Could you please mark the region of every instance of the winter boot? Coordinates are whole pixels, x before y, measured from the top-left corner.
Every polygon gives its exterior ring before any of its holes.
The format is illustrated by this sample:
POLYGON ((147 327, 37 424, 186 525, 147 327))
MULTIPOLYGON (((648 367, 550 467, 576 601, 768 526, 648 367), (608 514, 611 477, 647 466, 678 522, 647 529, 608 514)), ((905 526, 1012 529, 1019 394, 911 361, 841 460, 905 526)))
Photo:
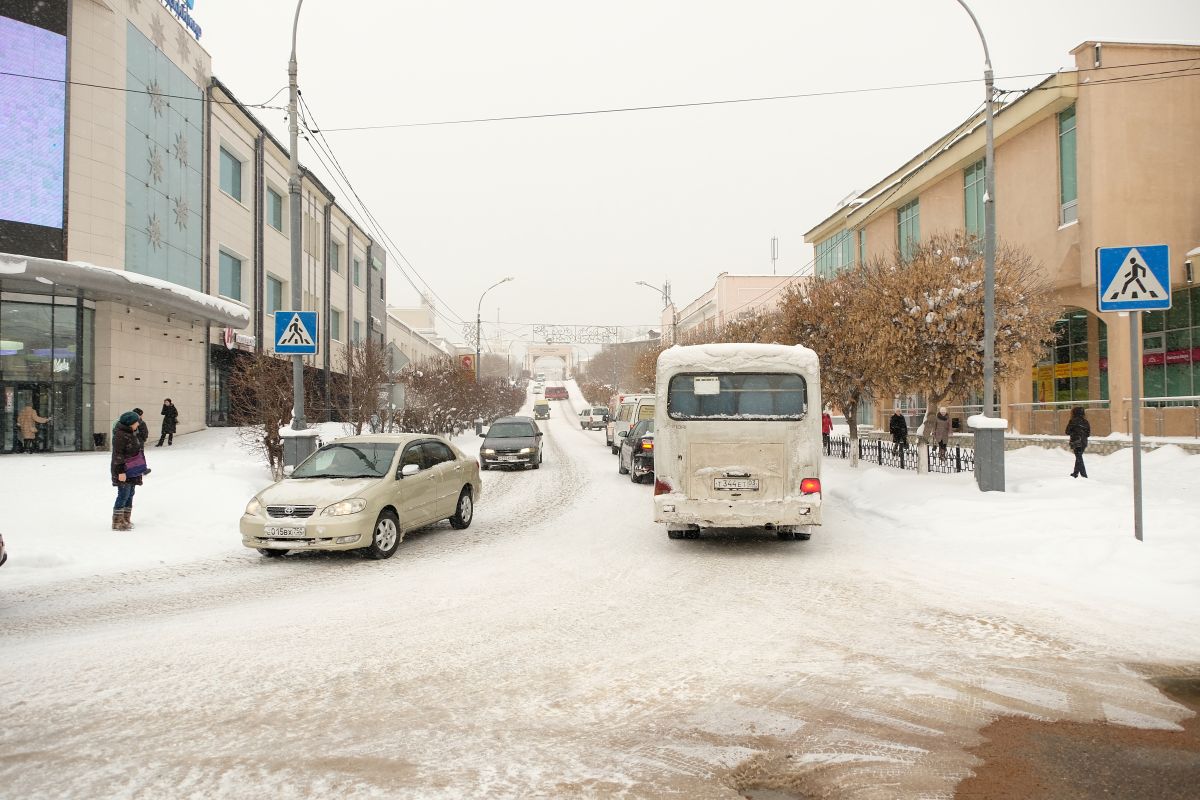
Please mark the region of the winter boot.
POLYGON ((112 518, 112 530, 117 531, 129 530, 127 529, 124 517, 123 510, 114 510, 112 518))
POLYGON ((132 507, 125 507, 122 511, 123 523, 124 525, 123 530, 133 530, 134 526, 131 520, 132 507))

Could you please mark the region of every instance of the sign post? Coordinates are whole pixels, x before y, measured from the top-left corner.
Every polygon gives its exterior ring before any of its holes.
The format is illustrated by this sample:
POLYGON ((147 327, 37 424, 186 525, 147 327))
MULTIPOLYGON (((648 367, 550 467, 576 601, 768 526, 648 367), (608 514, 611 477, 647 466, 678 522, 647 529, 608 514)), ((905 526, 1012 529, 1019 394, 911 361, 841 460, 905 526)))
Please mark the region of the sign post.
POLYGON ((1141 439, 1141 379, 1142 373, 1140 312, 1154 310, 1165 310, 1171 308, 1169 253, 1167 245, 1097 248, 1097 268, 1098 312, 1128 312, 1130 323, 1131 431, 1133 442, 1133 486, 1135 539, 1143 541, 1141 439))

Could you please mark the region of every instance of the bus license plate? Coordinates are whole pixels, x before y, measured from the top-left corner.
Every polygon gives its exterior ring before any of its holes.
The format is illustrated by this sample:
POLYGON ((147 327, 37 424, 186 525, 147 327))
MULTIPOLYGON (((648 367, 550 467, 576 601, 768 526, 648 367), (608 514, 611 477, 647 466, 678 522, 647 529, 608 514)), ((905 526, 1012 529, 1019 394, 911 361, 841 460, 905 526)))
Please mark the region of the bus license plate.
POLYGON ((714 489, 719 490, 752 490, 757 491, 759 488, 759 480, 750 478, 716 478, 714 481, 714 489))
POLYGON ((306 538, 306 529, 301 527, 265 526, 264 533, 267 537, 274 538, 306 538))

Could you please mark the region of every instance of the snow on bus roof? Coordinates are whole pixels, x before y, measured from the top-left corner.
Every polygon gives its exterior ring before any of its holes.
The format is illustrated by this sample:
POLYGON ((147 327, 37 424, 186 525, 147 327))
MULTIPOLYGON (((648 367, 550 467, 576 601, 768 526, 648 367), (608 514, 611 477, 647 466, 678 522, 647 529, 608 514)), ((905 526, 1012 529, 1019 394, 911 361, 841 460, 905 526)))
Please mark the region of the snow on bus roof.
POLYGON ((819 362, 816 352, 801 345, 790 346, 775 344, 735 343, 715 343, 672 347, 659 354, 657 365, 659 372, 704 371, 709 371, 718 366, 725 370, 738 371, 751 371, 762 368, 797 368, 816 374, 819 370, 819 362))

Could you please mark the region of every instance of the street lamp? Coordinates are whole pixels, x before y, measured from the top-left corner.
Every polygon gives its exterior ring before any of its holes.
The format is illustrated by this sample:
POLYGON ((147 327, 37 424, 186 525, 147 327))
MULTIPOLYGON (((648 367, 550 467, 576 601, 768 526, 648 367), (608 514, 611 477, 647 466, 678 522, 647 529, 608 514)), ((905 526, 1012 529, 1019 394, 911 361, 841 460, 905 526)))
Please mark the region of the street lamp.
POLYGON ((509 276, 484 290, 480 297, 477 307, 476 341, 475 364, 475 380, 477 384, 480 381, 481 369, 480 359, 481 355, 481 311, 482 301, 488 292, 500 285, 512 281, 513 277, 509 276))
MULTIPOLYGON (((985 87, 985 137, 984 250, 984 310, 985 314, 983 412, 984 417, 994 417, 995 343, 995 255, 996 245, 995 220, 994 131, 993 105, 994 89, 992 65, 986 40, 978 20, 964 0, 957 0, 970 17, 980 37, 985 57, 984 81, 985 87)), ((976 432, 976 480, 981 491, 1005 491, 1003 430, 987 428, 976 432)))
MULTIPOLYGON (((290 152, 289 175, 291 283, 292 309, 299 311, 302 307, 301 181, 298 154, 298 99, 296 43, 299 17, 303 0, 298 0, 294 18, 291 53, 288 65, 289 104, 288 109, 290 152)), ((302 355, 293 355, 293 430, 304 430, 306 426, 304 403, 304 364, 302 355)))
POLYGON ((669 305, 672 309, 672 336, 671 341, 672 345, 677 344, 677 312, 674 308, 671 301, 669 289, 669 283, 664 285, 663 289, 643 281, 636 281, 635 284, 649 288, 657 292, 662 296, 664 303, 664 311, 669 305))

